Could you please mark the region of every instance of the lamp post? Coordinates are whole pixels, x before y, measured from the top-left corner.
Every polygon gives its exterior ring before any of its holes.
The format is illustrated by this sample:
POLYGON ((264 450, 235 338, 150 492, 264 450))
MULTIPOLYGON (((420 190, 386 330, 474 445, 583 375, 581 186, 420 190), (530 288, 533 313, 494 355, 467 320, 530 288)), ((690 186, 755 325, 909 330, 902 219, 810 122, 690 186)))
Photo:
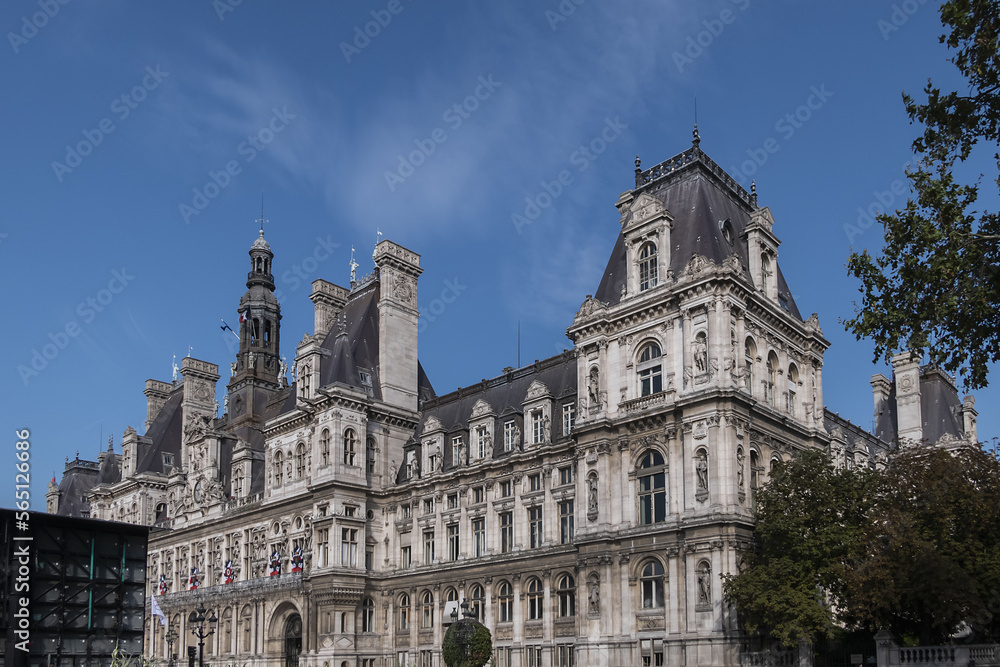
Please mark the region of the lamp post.
POLYGON ((172 649, 174 643, 178 637, 176 630, 175 630, 172 625, 168 629, 165 638, 168 645, 168 667, 174 667, 176 656, 172 649))
POLYGON ((204 667, 204 639, 215 633, 215 624, 218 620, 213 611, 208 619, 209 625, 209 631, 204 631, 205 613, 206 611, 202 603, 197 610, 191 612, 188 621, 192 626, 191 631, 199 640, 199 667, 204 667))

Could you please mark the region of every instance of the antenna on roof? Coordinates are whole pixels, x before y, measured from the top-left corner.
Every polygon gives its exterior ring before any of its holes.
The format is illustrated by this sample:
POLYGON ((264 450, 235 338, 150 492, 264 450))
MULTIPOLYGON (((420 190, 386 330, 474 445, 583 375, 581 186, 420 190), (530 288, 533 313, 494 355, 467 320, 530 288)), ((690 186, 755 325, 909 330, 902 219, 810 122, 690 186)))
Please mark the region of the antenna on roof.
POLYGON ((520 322, 518 319, 517 324, 517 366, 519 369, 521 365, 520 362, 520 322))

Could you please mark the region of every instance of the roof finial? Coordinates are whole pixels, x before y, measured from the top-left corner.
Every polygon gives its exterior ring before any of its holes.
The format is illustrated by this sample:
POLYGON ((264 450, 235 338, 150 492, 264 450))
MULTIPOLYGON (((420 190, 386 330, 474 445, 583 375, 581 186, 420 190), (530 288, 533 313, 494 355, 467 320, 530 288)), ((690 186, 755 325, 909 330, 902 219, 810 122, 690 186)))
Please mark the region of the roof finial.
POLYGON ((755 179, 753 179, 751 185, 751 205, 756 208, 758 204, 757 203, 757 191, 755 179))
POLYGON ((693 139, 692 141, 693 147, 698 148, 700 143, 700 137, 698 129, 697 120, 697 99, 695 96, 694 101, 694 120, 693 139))
POLYGON ((264 218, 264 194, 262 189, 261 202, 261 213, 260 217, 258 221, 260 225, 260 230, 259 234, 262 239, 263 237, 263 227, 265 222, 269 222, 264 218))
POLYGON ((641 161, 639 155, 636 155, 635 160, 635 171, 638 175, 641 171, 641 161))

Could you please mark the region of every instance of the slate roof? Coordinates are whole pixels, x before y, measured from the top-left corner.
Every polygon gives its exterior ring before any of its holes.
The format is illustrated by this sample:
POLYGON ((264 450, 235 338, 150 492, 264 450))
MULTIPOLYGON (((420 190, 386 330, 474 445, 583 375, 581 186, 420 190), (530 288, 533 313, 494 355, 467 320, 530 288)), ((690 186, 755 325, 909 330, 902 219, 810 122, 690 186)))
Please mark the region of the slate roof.
MULTIPOLYGON (((439 421, 447 434, 442 453, 445 463, 443 470, 451 469, 451 436, 462 433, 464 444, 469 445, 468 429, 473 407, 480 399, 489 404, 497 417, 502 418, 521 414, 529 386, 536 381, 543 383, 551 397, 557 403, 575 401, 577 392, 577 363, 575 353, 565 352, 558 355, 506 373, 466 388, 460 388, 446 395, 425 400, 422 406, 421 418, 414 437, 407 445, 418 446, 418 438, 424 435, 427 422, 432 417, 439 421)), ((550 424, 550 439, 558 439, 562 433, 561 412, 553 411, 550 424)), ((494 432, 494 459, 510 455, 499 446, 498 432, 494 432)))
POLYGON ((136 472, 146 472, 163 475, 168 473, 163 464, 163 453, 173 454, 174 465, 179 468, 181 459, 181 440, 183 425, 183 411, 181 405, 183 397, 183 384, 179 384, 167 400, 144 435, 139 442, 136 472))
MULTIPOLYGON (((89 503, 85 501, 84 496, 97 482, 100 471, 100 465, 96 462, 82 460, 77 456, 76 460, 67 463, 59 485, 60 494, 57 515, 77 517, 83 517, 83 511, 89 511, 89 503)), ((116 453, 110 456, 117 457, 116 453)))
MULTIPOLYGON (((940 369, 928 365, 920 368, 921 415, 924 441, 930 444, 937 443, 943 435, 948 435, 964 438, 964 424, 959 410, 962 406, 957 390, 949 377, 940 369)), ((876 409, 874 434, 888 442, 894 442, 898 433, 898 421, 895 382, 892 382, 887 400, 881 403, 876 409)))
MULTIPOLYGON (((637 197, 641 191, 658 199, 674 218, 671 234, 670 269, 675 277, 679 275, 696 252, 719 265, 735 251, 746 270, 745 279, 751 284, 755 284, 747 269, 749 265, 746 239, 742 236, 754 209, 749 195, 713 161, 699 149, 693 148, 645 172, 651 179, 632 190, 637 197), (732 227, 732 244, 726 238, 722 230, 726 220, 732 227)), ((610 305, 619 304, 628 269, 624 236, 620 233, 594 298, 610 305)), ((798 319, 802 319, 779 266, 777 270, 779 300, 783 308, 798 319)), ((623 227, 631 220, 632 212, 628 210, 623 227)))

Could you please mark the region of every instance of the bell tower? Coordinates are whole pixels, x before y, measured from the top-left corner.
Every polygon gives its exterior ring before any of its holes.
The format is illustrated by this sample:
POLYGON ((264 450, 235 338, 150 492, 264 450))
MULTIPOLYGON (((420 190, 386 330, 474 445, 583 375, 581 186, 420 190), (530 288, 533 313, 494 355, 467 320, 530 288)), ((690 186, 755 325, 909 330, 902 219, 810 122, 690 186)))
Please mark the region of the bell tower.
POLYGON ((272 272, 273 254, 261 228, 260 233, 249 250, 250 266, 246 284, 248 290, 242 297, 238 308, 240 325, 239 334, 240 342, 237 358, 232 367, 232 377, 228 385, 230 423, 237 425, 242 422, 262 420, 266 403, 270 395, 282 386, 280 378, 281 363, 279 355, 280 321, 280 306, 274 293, 275 287, 272 272))

